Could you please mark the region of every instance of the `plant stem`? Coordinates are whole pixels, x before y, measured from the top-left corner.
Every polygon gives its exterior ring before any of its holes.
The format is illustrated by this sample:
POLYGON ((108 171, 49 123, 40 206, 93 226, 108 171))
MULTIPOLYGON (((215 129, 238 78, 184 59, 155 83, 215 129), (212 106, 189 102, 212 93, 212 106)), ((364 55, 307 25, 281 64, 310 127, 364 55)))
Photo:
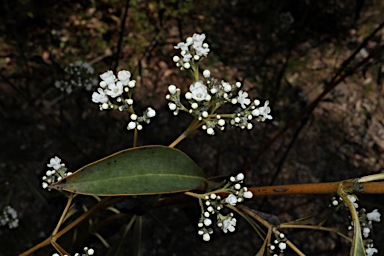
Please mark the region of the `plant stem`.
POLYGON ((83 214, 60 231, 38 244, 26 251, 20 254, 19 256, 27 256, 31 254, 39 249, 49 245, 53 240, 53 244, 59 238, 77 225, 81 222, 85 220, 95 212, 104 206, 108 204, 112 204, 117 202, 121 198, 117 198, 111 201, 111 197, 106 197, 99 202, 95 205, 88 211, 83 214))
POLYGON ((176 140, 169 145, 170 148, 173 148, 180 142, 185 138, 187 137, 187 130, 185 131, 181 134, 180 135, 176 140))
MULTIPOLYGON (((253 194, 255 196, 260 196, 283 195, 306 194, 336 194, 340 183, 340 181, 338 182, 318 183, 281 185, 269 186, 256 187, 248 188, 253 194)), ((370 182, 368 183, 359 183, 362 187, 362 192, 358 192, 356 193, 373 194, 384 194, 384 182, 370 182)), ((353 186, 355 183, 346 181, 344 183, 344 187, 348 188, 353 186)))
POLYGON ((69 196, 67 203, 59 220, 58 225, 57 223, 56 227, 53 232, 52 235, 53 236, 57 233, 60 227, 64 221, 65 217, 72 202, 72 200, 74 196, 75 195, 71 193, 69 196))
POLYGON ((169 145, 170 148, 173 148, 185 138, 191 133, 202 125, 202 122, 199 121, 195 118, 190 124, 185 131, 181 134, 179 136, 176 140, 169 145))
POLYGON ((138 134, 138 130, 136 127, 134 130, 134 136, 133 147, 137 147, 137 142, 138 134))
POLYGON ((286 224, 284 223, 279 226, 282 230, 283 228, 286 229, 308 229, 324 231, 332 232, 337 234, 349 241, 350 241, 351 243, 352 239, 339 232, 339 229, 337 228, 326 227, 309 225, 304 225, 286 224))

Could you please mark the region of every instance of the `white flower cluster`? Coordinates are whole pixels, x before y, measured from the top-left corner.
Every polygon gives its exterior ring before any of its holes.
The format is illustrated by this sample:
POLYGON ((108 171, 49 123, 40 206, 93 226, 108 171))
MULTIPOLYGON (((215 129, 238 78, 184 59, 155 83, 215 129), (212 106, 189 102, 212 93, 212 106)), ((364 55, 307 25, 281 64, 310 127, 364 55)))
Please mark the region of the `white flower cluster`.
POLYGON ((6 206, 3 210, 2 214, 0 216, 0 226, 4 226, 8 225, 8 228, 11 229, 16 228, 19 226, 19 222, 18 215, 16 210, 10 206, 6 206))
POLYGON ((205 81, 201 80, 190 85, 189 90, 184 96, 190 104, 190 108, 185 107, 180 100, 180 89, 173 85, 168 86, 169 93, 165 97, 170 101, 168 104, 169 109, 173 111, 174 115, 178 114, 180 110, 189 113, 200 121, 205 122, 201 129, 206 130, 208 135, 215 135, 215 129, 224 130, 226 124, 244 129, 253 129, 252 120, 263 121, 272 119, 270 106, 268 100, 260 107, 260 100, 251 101, 248 97, 248 93, 240 89, 237 94, 233 92, 241 87, 241 83, 230 84, 224 81, 218 83, 217 79, 211 78, 205 70, 206 76, 205 81), (214 112, 225 103, 230 103, 234 105, 238 104, 240 105, 233 114, 219 114, 214 112))
POLYGON ((268 245, 270 252, 272 256, 276 256, 283 255, 284 251, 287 247, 286 240, 287 240, 284 234, 282 233, 278 233, 280 234, 276 235, 275 239, 272 244, 270 244, 268 245))
POLYGON ((218 195, 214 193, 211 193, 204 196, 205 202, 205 206, 199 221, 198 226, 199 227, 198 234, 201 235, 204 241, 209 241, 210 237, 213 232, 211 226, 213 222, 211 218, 216 214, 217 226, 222 229, 224 233, 230 232, 234 232, 237 221, 234 217, 233 212, 226 215, 222 215, 221 211, 226 204, 235 205, 238 203, 243 202, 245 198, 252 198, 253 196, 252 192, 248 191, 246 186, 242 186, 244 179, 244 175, 240 172, 236 177, 232 176, 228 182, 224 186, 224 191, 229 192, 229 196, 223 199, 218 195))
POLYGON ((181 42, 177 44, 178 45, 173 48, 181 50, 181 58, 177 55, 173 57, 173 61, 175 62, 177 67, 180 67, 180 69, 187 69, 191 68, 192 64, 198 61, 207 56, 210 50, 208 44, 203 42, 206 38, 205 34, 199 34, 195 33, 192 37, 188 37, 185 42, 181 42))
POLYGON ((150 119, 154 117, 156 114, 155 110, 149 107, 144 111, 143 116, 139 116, 134 113, 133 108, 132 90, 136 84, 136 80, 130 80, 131 76, 130 72, 126 70, 122 70, 118 72, 117 77, 113 74, 111 70, 99 75, 102 80, 99 84, 100 86, 97 90, 97 92, 93 92, 92 97, 92 101, 95 103, 99 103, 100 110, 114 109, 118 109, 120 111, 127 111, 131 113, 131 120, 127 127, 128 130, 135 129, 141 130, 144 127, 140 124, 144 122, 148 124, 150 123, 150 119))
MULTIPOLYGON (((90 256, 94 255, 95 252, 94 249, 86 247, 84 247, 84 253, 80 254, 81 253, 75 253, 74 256, 90 256)), ((51 256, 59 256, 59 254, 57 253, 55 253, 51 256)), ((68 255, 63 255, 66 256, 68 255)))
POLYGON ((65 80, 58 80, 54 82, 55 87, 69 94, 75 89, 73 88, 81 87, 85 87, 89 91, 92 87, 97 85, 97 80, 93 78, 94 70, 92 66, 88 63, 81 61, 77 61, 70 64, 64 68, 65 74, 65 80))
POLYGON ((61 163, 61 159, 59 157, 55 156, 56 157, 51 158, 49 164, 47 164, 48 167, 53 169, 46 171, 46 175, 43 176, 42 179, 43 180, 42 185, 43 189, 48 189, 50 192, 49 185, 50 185, 62 179, 71 174, 73 173, 71 172, 67 172, 68 169, 65 166, 65 164, 61 163))
MULTIPOLYGON (((363 237, 365 237, 364 242, 366 253, 367 256, 371 256, 375 253, 378 253, 378 249, 374 248, 373 239, 369 238, 371 231, 373 228, 372 222, 380 222, 380 218, 381 216, 380 212, 376 209, 369 213, 366 213, 366 209, 364 208, 363 208, 358 211, 359 219, 361 227, 363 237)), ((343 201, 341 197, 340 196, 337 200, 334 196, 331 201, 331 205, 335 207, 340 205, 346 207, 345 202, 343 205, 343 201)), ((353 205, 356 209, 359 208, 358 202, 357 204, 358 199, 356 195, 347 195, 348 199, 353 205)), ((352 221, 348 227, 348 231, 353 229, 353 223, 352 221)))

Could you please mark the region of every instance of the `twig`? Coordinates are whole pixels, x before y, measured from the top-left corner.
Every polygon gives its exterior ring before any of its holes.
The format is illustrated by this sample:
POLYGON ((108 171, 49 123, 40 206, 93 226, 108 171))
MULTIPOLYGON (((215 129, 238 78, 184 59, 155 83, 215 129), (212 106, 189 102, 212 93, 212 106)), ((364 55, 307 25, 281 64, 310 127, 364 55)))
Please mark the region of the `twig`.
MULTIPOLYGON (((320 183, 298 184, 281 185, 257 187, 247 188, 252 192, 254 196, 269 196, 286 195, 309 194, 335 194, 337 193, 340 182, 331 182, 327 183, 320 183)), ((358 183, 362 185, 362 191, 357 192, 355 193, 372 194, 384 194, 384 182, 370 182, 368 183, 358 183)), ((352 186, 355 184, 352 182, 345 182, 343 186, 347 188, 352 186)))
POLYGON ((126 0, 126 3, 122 20, 120 25, 120 29, 119 38, 116 50, 115 57, 115 64, 113 70, 115 74, 119 63, 119 54, 120 56, 122 42, 124 37, 125 25, 128 14, 128 12, 130 4, 130 0, 126 0))

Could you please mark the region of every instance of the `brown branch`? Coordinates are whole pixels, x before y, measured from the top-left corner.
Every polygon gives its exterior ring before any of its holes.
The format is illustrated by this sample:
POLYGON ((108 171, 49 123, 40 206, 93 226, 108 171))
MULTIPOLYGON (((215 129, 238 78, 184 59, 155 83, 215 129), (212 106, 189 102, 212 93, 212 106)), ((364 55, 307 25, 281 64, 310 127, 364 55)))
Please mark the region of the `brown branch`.
MULTIPOLYGON (((340 182, 331 182, 327 183, 299 184, 279 185, 271 186, 256 187, 248 188, 248 190, 252 192, 254 196, 269 196, 286 195, 309 194, 336 194, 340 182)), ((370 182, 368 183, 358 183, 362 185, 362 191, 356 193, 373 194, 384 194, 384 182, 370 182)), ((355 184, 351 182, 345 182, 344 185, 347 188, 351 187, 355 184)))

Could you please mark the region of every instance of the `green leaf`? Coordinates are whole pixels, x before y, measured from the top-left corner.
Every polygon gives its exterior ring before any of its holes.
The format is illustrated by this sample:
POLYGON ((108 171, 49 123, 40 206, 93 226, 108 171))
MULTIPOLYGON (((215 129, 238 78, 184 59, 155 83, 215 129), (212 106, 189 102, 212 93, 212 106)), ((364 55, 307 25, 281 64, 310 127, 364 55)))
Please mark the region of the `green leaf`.
POLYGON ((206 181, 203 171, 185 154, 179 150, 163 146, 150 146, 138 147, 121 151, 83 167, 59 182, 51 185, 51 188, 67 191, 80 194, 92 195, 111 196, 145 195, 171 193, 188 191, 202 186, 206 181))
POLYGON ((342 185, 343 183, 340 184, 338 190, 338 194, 343 200, 346 204, 351 214, 353 225, 354 230, 353 233, 352 246, 351 244, 350 256, 366 256, 364 244, 362 236, 361 227, 358 214, 352 202, 348 199, 348 195, 342 185))
POLYGON ((362 237, 361 228, 359 220, 353 220, 354 226, 354 231, 352 245, 350 253, 351 256, 366 256, 364 244, 362 237))

